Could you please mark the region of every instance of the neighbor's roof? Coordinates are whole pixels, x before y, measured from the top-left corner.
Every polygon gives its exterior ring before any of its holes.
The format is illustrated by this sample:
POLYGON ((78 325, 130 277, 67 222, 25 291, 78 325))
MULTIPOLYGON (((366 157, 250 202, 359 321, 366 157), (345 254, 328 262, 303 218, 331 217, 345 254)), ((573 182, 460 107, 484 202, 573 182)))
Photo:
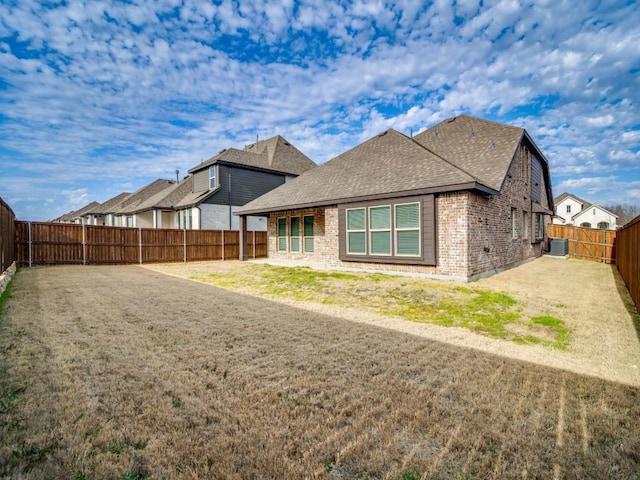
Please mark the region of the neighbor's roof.
POLYGON ((299 175, 312 168, 317 166, 313 161, 280 135, 277 135, 271 138, 247 145, 242 150, 231 148, 223 150, 215 156, 190 169, 188 173, 192 173, 217 163, 229 163, 287 174, 299 175))
POLYGON ((189 176, 178 183, 173 182, 172 184, 138 204, 136 205, 135 210, 131 210, 131 213, 137 213, 149 210, 158 209, 172 209, 178 205, 186 197, 191 193, 193 177, 189 176))
POLYGON ((591 208, 597 208, 607 213, 608 214, 618 218, 618 215, 615 214, 604 208, 583 199, 567 192, 564 192, 558 196, 554 198, 554 203, 557 205, 564 200, 568 198, 572 198, 582 205, 582 209, 570 218, 575 219, 591 208))
POLYGON ((500 190, 517 148, 521 141, 524 134, 524 129, 464 115, 460 115, 443 121, 431 128, 415 136, 414 140, 469 174, 482 184, 498 191, 500 190))
POLYGON ((429 151, 415 141, 393 129, 389 129, 346 152, 248 203, 236 211, 243 214, 263 213, 294 208, 302 208, 310 206, 323 206, 351 201, 363 200, 373 196, 424 193, 430 189, 445 190, 447 186, 452 190, 462 188, 483 188, 474 177, 429 151))
POLYGON ((75 211, 72 211, 59 217, 58 219, 54 220, 54 222, 73 222, 77 218, 79 218, 91 211, 100 205, 97 201, 94 201, 75 211))
POLYGON ((153 196, 169 187, 170 186, 175 184, 176 182, 170 180, 158 179, 139 189, 124 199, 122 202, 117 205, 117 209, 111 212, 117 214, 131 214, 138 211, 140 205, 153 196))
POLYGON ((124 200, 132 194, 129 192, 122 192, 116 196, 95 207, 90 211, 84 213, 86 214, 105 214, 110 213, 124 200))

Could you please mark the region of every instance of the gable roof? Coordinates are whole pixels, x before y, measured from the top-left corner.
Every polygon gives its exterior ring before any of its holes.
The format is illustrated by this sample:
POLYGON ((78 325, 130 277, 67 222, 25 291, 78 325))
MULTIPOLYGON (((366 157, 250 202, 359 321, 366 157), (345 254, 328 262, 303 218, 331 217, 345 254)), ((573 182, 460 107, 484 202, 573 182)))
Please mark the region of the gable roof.
POLYGON ((136 212, 141 204, 151 197, 155 195, 175 183, 173 180, 157 179, 134 192, 118 204, 111 213, 118 214, 131 214, 136 212))
POLYGON ((112 209, 120 203, 129 196, 132 194, 129 192, 123 192, 100 204, 88 211, 83 214, 88 215, 101 215, 111 213, 112 209))
POLYGON ((130 210, 130 213, 138 213, 155 209, 172 209, 181 202, 180 201, 191 193, 193 177, 189 176, 178 183, 173 182, 172 184, 156 193, 140 203, 136 204, 135 209, 130 210))
POLYGON ((294 208, 303 208, 309 206, 324 206, 382 196, 407 196, 434 190, 442 191, 466 188, 474 188, 490 193, 498 193, 480 185, 472 176, 431 152, 415 141, 393 129, 389 129, 344 153, 248 203, 236 211, 243 214, 263 213, 294 208))
POLYGON ((459 168, 471 175, 481 183, 499 192, 517 148, 521 141, 524 134, 524 129, 464 115, 460 115, 443 121, 431 128, 422 132, 414 137, 416 141, 431 151, 455 164, 459 168))
POLYGON ((247 145, 242 150, 231 148, 223 150, 215 156, 190 169, 188 173, 193 173, 215 164, 222 163, 233 164, 294 175, 299 175, 312 168, 317 166, 313 161, 280 135, 277 135, 268 139, 247 145))
POLYGON ((587 210, 591 208, 596 208, 607 213, 608 214, 617 218, 619 216, 615 214, 604 208, 592 203, 585 200, 573 194, 566 192, 564 192, 558 196, 553 199, 556 205, 569 198, 571 198, 581 204, 581 210, 573 215, 571 218, 574 220, 581 215, 587 210))
POLYGON ((53 221, 60 222, 73 222, 77 218, 79 218, 91 211, 100 205, 97 201, 92 201, 92 202, 77 210, 69 212, 61 216, 53 221))

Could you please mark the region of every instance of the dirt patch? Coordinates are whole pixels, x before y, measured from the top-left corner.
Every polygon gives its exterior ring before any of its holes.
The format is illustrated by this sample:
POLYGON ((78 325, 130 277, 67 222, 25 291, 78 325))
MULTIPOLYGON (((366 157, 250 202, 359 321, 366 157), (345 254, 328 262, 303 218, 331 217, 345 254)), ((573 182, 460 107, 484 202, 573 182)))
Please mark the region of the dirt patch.
MULTIPOLYGON (((470 284, 456 284, 424 279, 382 275, 376 276, 351 272, 338 272, 337 278, 330 278, 320 286, 315 285, 292 293, 282 289, 264 289, 259 265, 269 262, 209 262, 181 264, 150 265, 145 268, 199 281, 210 282, 229 290, 268 298, 272 300, 351 321, 370 324, 517 359, 634 385, 640 385, 640 345, 632 316, 627 308, 630 298, 618 291, 620 279, 615 267, 594 262, 543 257, 518 267, 470 284), (458 288, 485 289, 506 293, 518 301, 518 306, 526 318, 554 317, 562 320, 568 331, 569 341, 566 350, 562 351, 542 345, 525 345, 473 333, 469 329, 406 321, 391 309, 381 315, 377 297, 383 292, 412 290, 428 292, 436 300, 458 288), (355 298, 365 298, 360 303, 355 298)), ((529 321, 526 325, 515 323, 508 326, 508 331, 519 336, 534 335, 553 344, 549 330, 529 321)))
MULTIPOLYGON (((137 267, 45 267, 21 271, 14 280, 0 322, 0 478, 99 478, 103 479, 146 478, 341 478, 345 479, 458 478, 634 478, 640 468, 640 388, 514 360, 390 329, 334 317, 165 275, 137 267)), ((449 336, 465 336, 465 331, 441 328, 449 336)))

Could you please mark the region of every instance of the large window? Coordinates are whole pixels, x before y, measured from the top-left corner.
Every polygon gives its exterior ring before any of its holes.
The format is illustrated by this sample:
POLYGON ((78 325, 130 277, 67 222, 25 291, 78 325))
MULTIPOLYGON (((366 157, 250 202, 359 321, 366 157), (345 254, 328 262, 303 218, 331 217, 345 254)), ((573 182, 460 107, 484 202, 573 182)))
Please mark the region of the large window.
POLYGON ((391 205, 379 205, 368 207, 350 208, 346 209, 346 254, 351 255, 390 256, 406 257, 411 256, 421 256, 420 202, 391 205))
POLYGON ((309 253, 314 252, 314 216, 303 216, 303 234, 304 252, 309 253))
POLYGON ((287 219, 283 217, 282 218, 278 218, 277 223, 277 250, 280 252, 287 252, 287 219))
POLYGON ((522 238, 524 239, 528 238, 528 215, 526 211, 522 211, 522 238))
POLYGON ((535 236, 536 240, 540 240, 544 238, 544 215, 540 214, 536 214, 536 223, 535 236))
POLYGON ((516 210, 515 208, 511 208, 510 213, 510 231, 511 239, 515 239, 517 238, 516 219, 516 210))

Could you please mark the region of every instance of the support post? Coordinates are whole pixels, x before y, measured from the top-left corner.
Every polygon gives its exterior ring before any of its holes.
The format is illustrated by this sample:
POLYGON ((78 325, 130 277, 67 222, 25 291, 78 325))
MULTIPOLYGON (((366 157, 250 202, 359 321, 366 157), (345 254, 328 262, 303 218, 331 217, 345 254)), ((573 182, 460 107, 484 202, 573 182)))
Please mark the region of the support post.
POLYGON ((142 228, 140 227, 138 227, 139 237, 139 263, 141 264, 143 263, 142 240, 142 228))
POLYGON ((30 269, 32 266, 32 223, 30 220, 28 223, 28 265, 30 269))
POLYGON ((82 264, 86 266, 86 226, 83 220, 82 227, 82 256, 83 256, 82 260, 82 264))
POLYGON ((246 215, 241 215, 239 219, 239 251, 240 253, 239 258, 242 262, 248 260, 247 243, 247 219, 246 215))
POLYGON ((187 243, 186 236, 187 238, 186 231, 187 233, 186 226, 185 227, 183 230, 183 260, 185 264, 187 261, 187 243))

